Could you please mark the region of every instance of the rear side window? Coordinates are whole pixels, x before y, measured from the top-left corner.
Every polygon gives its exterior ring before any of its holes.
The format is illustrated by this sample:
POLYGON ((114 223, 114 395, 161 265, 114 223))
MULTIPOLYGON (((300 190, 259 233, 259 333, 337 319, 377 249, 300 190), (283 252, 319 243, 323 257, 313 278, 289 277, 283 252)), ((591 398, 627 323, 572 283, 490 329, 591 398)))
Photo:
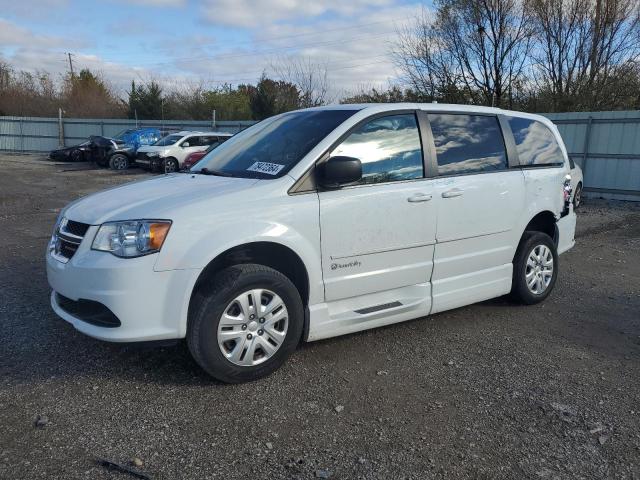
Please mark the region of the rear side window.
POLYGON ((201 137, 201 145, 206 146, 213 144, 218 142, 218 137, 214 136, 205 136, 201 137))
POLYGON ((564 164, 564 158, 555 136, 548 127, 541 122, 525 118, 511 117, 507 117, 510 126, 512 130, 519 158, 520 164, 524 166, 559 166, 564 164))
POLYGON ((416 119, 414 114, 400 114, 377 118, 366 123, 355 130, 338 146, 332 151, 331 156, 346 156, 358 158, 362 163, 363 176, 358 184, 371 184, 414 179, 423 177, 423 160, 421 143, 416 119))
POLYGON ((496 171, 507 169, 507 159, 504 141, 498 119, 494 116, 454 114, 428 114, 435 143, 439 175, 455 175, 496 171))
POLYGON ((188 143, 190 147, 199 146, 203 145, 202 144, 201 137, 195 136, 190 136, 192 137, 187 137, 181 144, 181 146, 185 147, 186 145, 184 144, 188 143))

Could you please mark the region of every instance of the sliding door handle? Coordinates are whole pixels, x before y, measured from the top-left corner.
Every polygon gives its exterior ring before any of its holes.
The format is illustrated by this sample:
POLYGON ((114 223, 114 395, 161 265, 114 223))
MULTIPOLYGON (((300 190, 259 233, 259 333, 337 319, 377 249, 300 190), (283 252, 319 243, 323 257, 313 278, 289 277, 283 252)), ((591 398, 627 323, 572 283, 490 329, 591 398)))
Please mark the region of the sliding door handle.
POLYGON ((426 202, 431 200, 433 195, 429 194, 419 193, 407 198, 409 199, 406 200, 411 203, 426 202))
POLYGON ((459 189, 455 188, 450 190, 449 190, 442 193, 442 197, 445 198, 451 198, 458 197, 463 195, 463 191, 459 189))

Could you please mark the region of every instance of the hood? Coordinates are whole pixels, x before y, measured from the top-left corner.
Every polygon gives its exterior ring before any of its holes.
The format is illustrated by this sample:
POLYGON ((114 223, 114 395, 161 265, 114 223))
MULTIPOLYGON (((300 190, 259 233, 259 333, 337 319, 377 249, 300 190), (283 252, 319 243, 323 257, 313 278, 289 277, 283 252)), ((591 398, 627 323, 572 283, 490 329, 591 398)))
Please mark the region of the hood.
POLYGON ((171 219, 172 212, 207 197, 212 198, 227 196, 239 191, 243 191, 255 185, 259 180, 240 178, 178 173, 130 183, 95 193, 75 201, 66 208, 65 217, 75 221, 95 225, 110 221, 138 219, 171 219))

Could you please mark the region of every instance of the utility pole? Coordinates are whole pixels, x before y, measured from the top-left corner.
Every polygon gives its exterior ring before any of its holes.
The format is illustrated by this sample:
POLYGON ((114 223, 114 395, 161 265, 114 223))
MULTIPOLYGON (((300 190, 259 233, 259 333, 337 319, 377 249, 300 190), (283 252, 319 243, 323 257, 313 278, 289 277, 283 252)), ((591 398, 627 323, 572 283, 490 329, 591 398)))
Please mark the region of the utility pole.
POLYGON ((74 54, 67 52, 69 63, 70 68, 71 78, 74 78, 74 73, 72 59, 72 55, 74 54))

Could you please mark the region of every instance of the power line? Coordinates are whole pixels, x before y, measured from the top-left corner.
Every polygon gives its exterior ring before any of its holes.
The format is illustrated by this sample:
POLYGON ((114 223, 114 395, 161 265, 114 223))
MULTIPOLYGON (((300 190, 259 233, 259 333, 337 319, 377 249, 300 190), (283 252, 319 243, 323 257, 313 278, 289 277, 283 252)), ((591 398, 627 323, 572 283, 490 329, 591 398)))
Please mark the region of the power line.
MULTIPOLYGON (((219 85, 224 84, 238 84, 256 82, 262 72, 262 71, 249 72, 245 71, 242 73, 243 77, 232 77, 241 72, 225 73, 219 75, 220 79, 213 79, 203 80, 202 83, 208 85, 215 84, 219 85), (233 78, 224 78, 230 76, 233 78), (247 76, 253 74, 255 76, 247 76)), ((335 71, 350 69, 375 65, 379 65, 388 63, 387 59, 378 61, 365 63, 348 64, 333 68, 327 69, 328 73, 335 71)), ((369 57, 373 59, 377 57, 369 57)), ((361 58, 358 60, 362 60, 365 58, 361 58)))

